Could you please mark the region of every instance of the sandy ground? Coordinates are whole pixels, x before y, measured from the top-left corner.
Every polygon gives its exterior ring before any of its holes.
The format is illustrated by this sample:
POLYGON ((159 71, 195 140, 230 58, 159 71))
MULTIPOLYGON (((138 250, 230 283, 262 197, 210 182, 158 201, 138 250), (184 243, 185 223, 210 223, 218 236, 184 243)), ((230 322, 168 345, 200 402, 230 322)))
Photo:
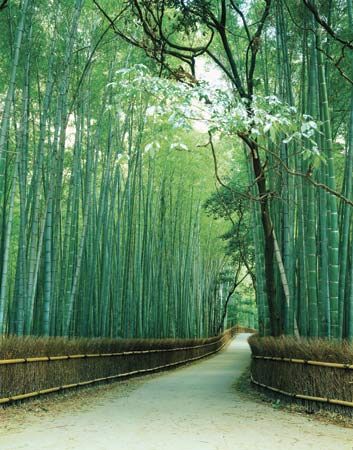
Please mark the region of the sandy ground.
POLYGON ((285 450, 290 449, 353 450, 353 430, 319 422, 311 418, 273 409, 270 405, 253 401, 236 392, 233 385, 250 363, 250 354, 245 335, 239 335, 226 350, 216 356, 189 366, 141 380, 133 380, 128 383, 121 383, 96 391, 91 389, 92 395, 88 400, 69 401, 61 399, 65 409, 50 406, 50 400, 46 401, 49 406, 26 414, 22 407, 13 412, 13 407, 1 413, 0 450, 47 450, 51 449, 62 450, 76 449, 89 450, 240 450, 285 450))

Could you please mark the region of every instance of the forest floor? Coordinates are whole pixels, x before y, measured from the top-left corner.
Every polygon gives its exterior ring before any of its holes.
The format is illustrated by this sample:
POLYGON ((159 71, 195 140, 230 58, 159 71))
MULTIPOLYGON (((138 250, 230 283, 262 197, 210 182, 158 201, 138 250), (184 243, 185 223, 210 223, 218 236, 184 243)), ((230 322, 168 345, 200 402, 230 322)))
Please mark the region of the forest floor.
POLYGON ((162 450, 277 450, 298 449, 353 450, 353 429, 317 421, 314 417, 275 408, 269 404, 255 401, 246 393, 239 392, 234 386, 248 367, 250 360, 250 351, 246 340, 249 335, 240 335, 222 352, 215 356, 194 364, 173 371, 95 388, 64 396, 57 396, 0 410, 0 450, 7 450, 162 450))

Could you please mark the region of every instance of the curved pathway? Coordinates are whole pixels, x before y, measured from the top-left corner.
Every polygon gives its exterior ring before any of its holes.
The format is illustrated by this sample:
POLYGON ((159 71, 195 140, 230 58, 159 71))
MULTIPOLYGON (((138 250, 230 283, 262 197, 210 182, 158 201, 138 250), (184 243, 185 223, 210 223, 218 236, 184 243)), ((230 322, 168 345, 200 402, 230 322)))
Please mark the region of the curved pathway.
POLYGON ((49 411, 40 416, 9 417, 2 421, 0 432, 0 450, 6 450, 147 450, 277 450, 298 449, 353 450, 353 429, 347 429, 332 425, 323 424, 313 419, 283 411, 274 410, 271 406, 246 400, 234 390, 233 385, 250 363, 250 353, 246 340, 248 335, 239 335, 226 350, 216 356, 192 365, 145 379, 130 381, 130 388, 123 396, 124 383, 114 385, 111 389, 100 392, 79 409, 70 406, 64 411, 54 413, 49 406, 49 411))

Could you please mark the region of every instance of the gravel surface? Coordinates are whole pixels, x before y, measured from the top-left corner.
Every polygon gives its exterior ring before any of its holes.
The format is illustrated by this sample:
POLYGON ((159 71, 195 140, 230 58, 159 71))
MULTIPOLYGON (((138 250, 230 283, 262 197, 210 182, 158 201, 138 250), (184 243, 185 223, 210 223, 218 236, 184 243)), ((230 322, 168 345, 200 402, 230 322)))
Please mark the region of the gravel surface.
POLYGON ((220 354, 189 366, 153 376, 89 390, 64 398, 57 398, 6 409, 1 412, 0 450, 47 450, 51 449, 62 450, 224 450, 285 450, 290 449, 353 450, 353 430, 319 422, 313 418, 274 409, 269 405, 255 402, 235 391, 233 386, 250 363, 250 351, 246 340, 249 335, 240 335, 220 354))

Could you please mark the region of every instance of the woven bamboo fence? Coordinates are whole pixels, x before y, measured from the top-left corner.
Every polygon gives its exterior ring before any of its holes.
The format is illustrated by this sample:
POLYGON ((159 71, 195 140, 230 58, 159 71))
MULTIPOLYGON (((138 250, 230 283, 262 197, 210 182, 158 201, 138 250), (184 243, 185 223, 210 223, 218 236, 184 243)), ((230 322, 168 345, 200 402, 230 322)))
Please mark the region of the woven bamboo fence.
POLYGON ((313 411, 323 408, 346 414, 350 416, 353 415, 353 364, 348 364, 311 360, 307 360, 299 358, 276 357, 272 356, 252 355, 251 378, 252 383, 270 392, 275 396, 281 395, 290 400, 298 402, 307 406, 313 411))
POLYGON ((5 359, 0 359, 0 405, 52 393, 105 381, 111 381, 168 369, 207 357, 221 350, 240 329, 234 328, 224 332, 220 337, 204 340, 199 344, 181 346, 179 341, 179 347, 162 348, 166 345, 162 341, 155 341, 154 348, 135 349, 130 351, 76 354, 66 355, 54 355, 5 359))

